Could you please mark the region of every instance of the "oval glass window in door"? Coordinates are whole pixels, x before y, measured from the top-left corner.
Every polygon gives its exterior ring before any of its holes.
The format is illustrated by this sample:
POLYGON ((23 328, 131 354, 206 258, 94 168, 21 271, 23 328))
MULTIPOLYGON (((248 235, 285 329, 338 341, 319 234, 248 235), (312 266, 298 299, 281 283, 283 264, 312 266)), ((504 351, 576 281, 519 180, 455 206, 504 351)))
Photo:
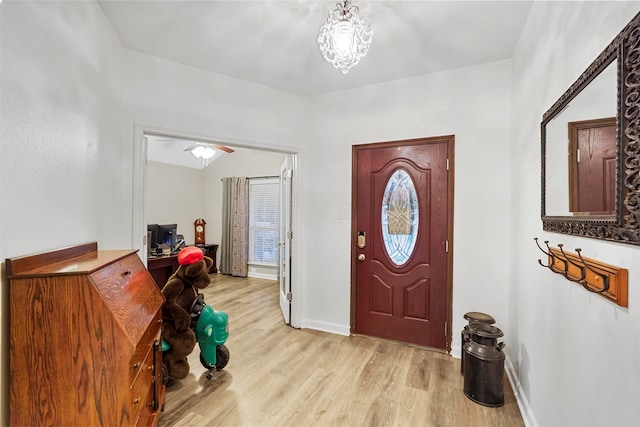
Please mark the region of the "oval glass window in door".
POLYGON ((382 233, 385 250, 393 263, 398 266, 404 265, 409 259, 415 247, 417 239, 419 217, 418 212, 418 203, 416 190, 412 179, 404 169, 398 169, 393 172, 387 183, 383 194, 381 215, 382 233))

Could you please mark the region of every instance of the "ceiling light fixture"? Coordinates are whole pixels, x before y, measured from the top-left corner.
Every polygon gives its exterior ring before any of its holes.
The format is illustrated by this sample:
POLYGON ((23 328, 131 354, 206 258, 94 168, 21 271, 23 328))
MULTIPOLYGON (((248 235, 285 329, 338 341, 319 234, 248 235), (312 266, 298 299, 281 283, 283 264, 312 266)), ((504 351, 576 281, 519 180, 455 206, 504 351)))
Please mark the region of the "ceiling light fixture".
POLYGON ((320 50, 326 60, 345 74, 367 54, 372 40, 373 29, 369 20, 360 18, 358 7, 346 0, 336 4, 335 9, 329 11, 325 24, 321 27, 318 39, 320 50))
POLYGON ((209 159, 213 158, 217 151, 210 147, 202 145, 198 145, 189 150, 196 158, 202 159, 202 163, 204 167, 208 167, 208 163, 209 159))

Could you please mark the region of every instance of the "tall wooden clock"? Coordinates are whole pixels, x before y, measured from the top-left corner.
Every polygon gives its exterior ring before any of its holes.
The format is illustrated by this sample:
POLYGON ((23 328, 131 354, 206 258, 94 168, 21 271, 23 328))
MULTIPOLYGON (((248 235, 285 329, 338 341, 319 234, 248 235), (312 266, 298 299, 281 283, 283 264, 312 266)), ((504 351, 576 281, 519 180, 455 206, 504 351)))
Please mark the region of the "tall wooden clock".
POLYGON ((196 245, 201 244, 205 244, 205 228, 206 222, 203 220, 205 219, 197 218, 194 223, 195 243, 196 245))

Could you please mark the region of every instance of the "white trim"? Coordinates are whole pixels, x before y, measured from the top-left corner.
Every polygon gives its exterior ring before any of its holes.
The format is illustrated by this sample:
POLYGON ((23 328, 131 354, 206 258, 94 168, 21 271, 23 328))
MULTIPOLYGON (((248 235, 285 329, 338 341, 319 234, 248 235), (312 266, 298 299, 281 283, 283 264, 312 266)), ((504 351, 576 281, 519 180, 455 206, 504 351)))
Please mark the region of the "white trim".
POLYGON ((533 414, 532 408, 530 406, 523 389, 522 388, 519 379, 511 362, 510 358, 506 355, 505 360, 505 370, 520 410, 525 426, 530 427, 538 427, 538 425, 533 414))
POLYGON ((248 264, 250 266, 264 267, 276 269, 278 268, 278 264, 276 263, 272 263, 253 261, 249 261, 248 264))
POLYGON ((132 248, 138 250, 138 254, 145 266, 147 253, 145 244, 147 232, 145 205, 146 207, 145 193, 147 174, 146 175, 147 152, 147 143, 142 126, 134 124, 134 142, 133 146, 132 207, 132 248))
POLYGON ((255 272, 249 271, 248 273, 248 277, 255 278, 271 280, 277 281, 278 279, 278 275, 276 274, 270 274, 255 272))
POLYGON ((461 354, 462 350, 461 347, 453 346, 452 344, 450 354, 453 358, 461 359, 461 354))
POLYGON ((291 241, 291 276, 290 289, 293 296, 294 294, 297 302, 291 304, 291 308, 290 325, 295 328, 301 328, 302 322, 302 310, 303 302, 305 297, 302 284, 303 263, 302 245, 298 243, 300 236, 304 236, 304 232, 301 226, 302 222, 302 208, 300 202, 302 196, 300 183, 302 180, 298 168, 300 162, 304 163, 304 155, 301 151, 292 156, 291 168, 293 177, 292 182, 292 223, 291 230, 293 234, 291 241))
POLYGON ((306 329, 311 329, 331 333, 339 335, 348 336, 350 335, 350 327, 348 326, 325 322, 320 321, 306 320, 301 321, 301 328, 306 329))

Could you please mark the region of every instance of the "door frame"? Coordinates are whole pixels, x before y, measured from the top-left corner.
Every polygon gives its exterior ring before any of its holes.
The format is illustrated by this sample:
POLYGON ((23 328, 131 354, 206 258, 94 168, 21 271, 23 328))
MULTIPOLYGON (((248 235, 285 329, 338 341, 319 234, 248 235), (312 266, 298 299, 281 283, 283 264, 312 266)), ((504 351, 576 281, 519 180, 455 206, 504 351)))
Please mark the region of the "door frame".
POLYGON ((405 146, 447 143, 448 162, 447 167, 448 172, 447 179, 447 221, 448 225, 447 234, 448 249, 446 255, 446 303, 445 311, 446 322, 445 327, 446 345, 445 349, 446 353, 451 353, 452 333, 453 275, 454 199, 454 155, 455 135, 444 135, 446 136, 429 137, 391 141, 360 144, 352 146, 352 172, 351 243, 351 297, 350 330, 352 335, 356 333, 356 311, 357 295, 356 288, 357 214, 356 210, 357 192, 356 184, 357 172, 357 154, 359 150, 405 146))
POLYGON ((291 253, 292 230, 292 199, 294 175, 293 173, 294 169, 295 157, 292 155, 287 155, 280 167, 280 184, 279 182, 280 204, 279 216, 280 222, 279 226, 278 263, 278 276, 279 302, 283 317, 287 325, 291 325, 292 297, 291 253))
MULTIPOLYGON (((292 230, 300 230, 299 224, 301 216, 299 203, 300 189, 299 157, 303 150, 299 147, 271 144, 258 141, 240 140, 228 137, 205 136, 182 130, 170 129, 152 125, 134 123, 133 130, 132 199, 131 247, 138 250, 138 255, 146 266, 146 224, 147 216, 145 211, 147 188, 147 145, 145 134, 150 133, 156 135, 211 142, 243 148, 267 151, 274 151, 291 155, 293 159, 293 174, 298 178, 293 180, 292 187, 292 230)), ((297 302, 302 300, 300 256, 299 255, 300 247, 298 243, 299 239, 294 238, 291 242, 291 293, 298 296, 291 303, 291 326, 295 328, 301 328, 301 314, 302 304, 297 302)))

